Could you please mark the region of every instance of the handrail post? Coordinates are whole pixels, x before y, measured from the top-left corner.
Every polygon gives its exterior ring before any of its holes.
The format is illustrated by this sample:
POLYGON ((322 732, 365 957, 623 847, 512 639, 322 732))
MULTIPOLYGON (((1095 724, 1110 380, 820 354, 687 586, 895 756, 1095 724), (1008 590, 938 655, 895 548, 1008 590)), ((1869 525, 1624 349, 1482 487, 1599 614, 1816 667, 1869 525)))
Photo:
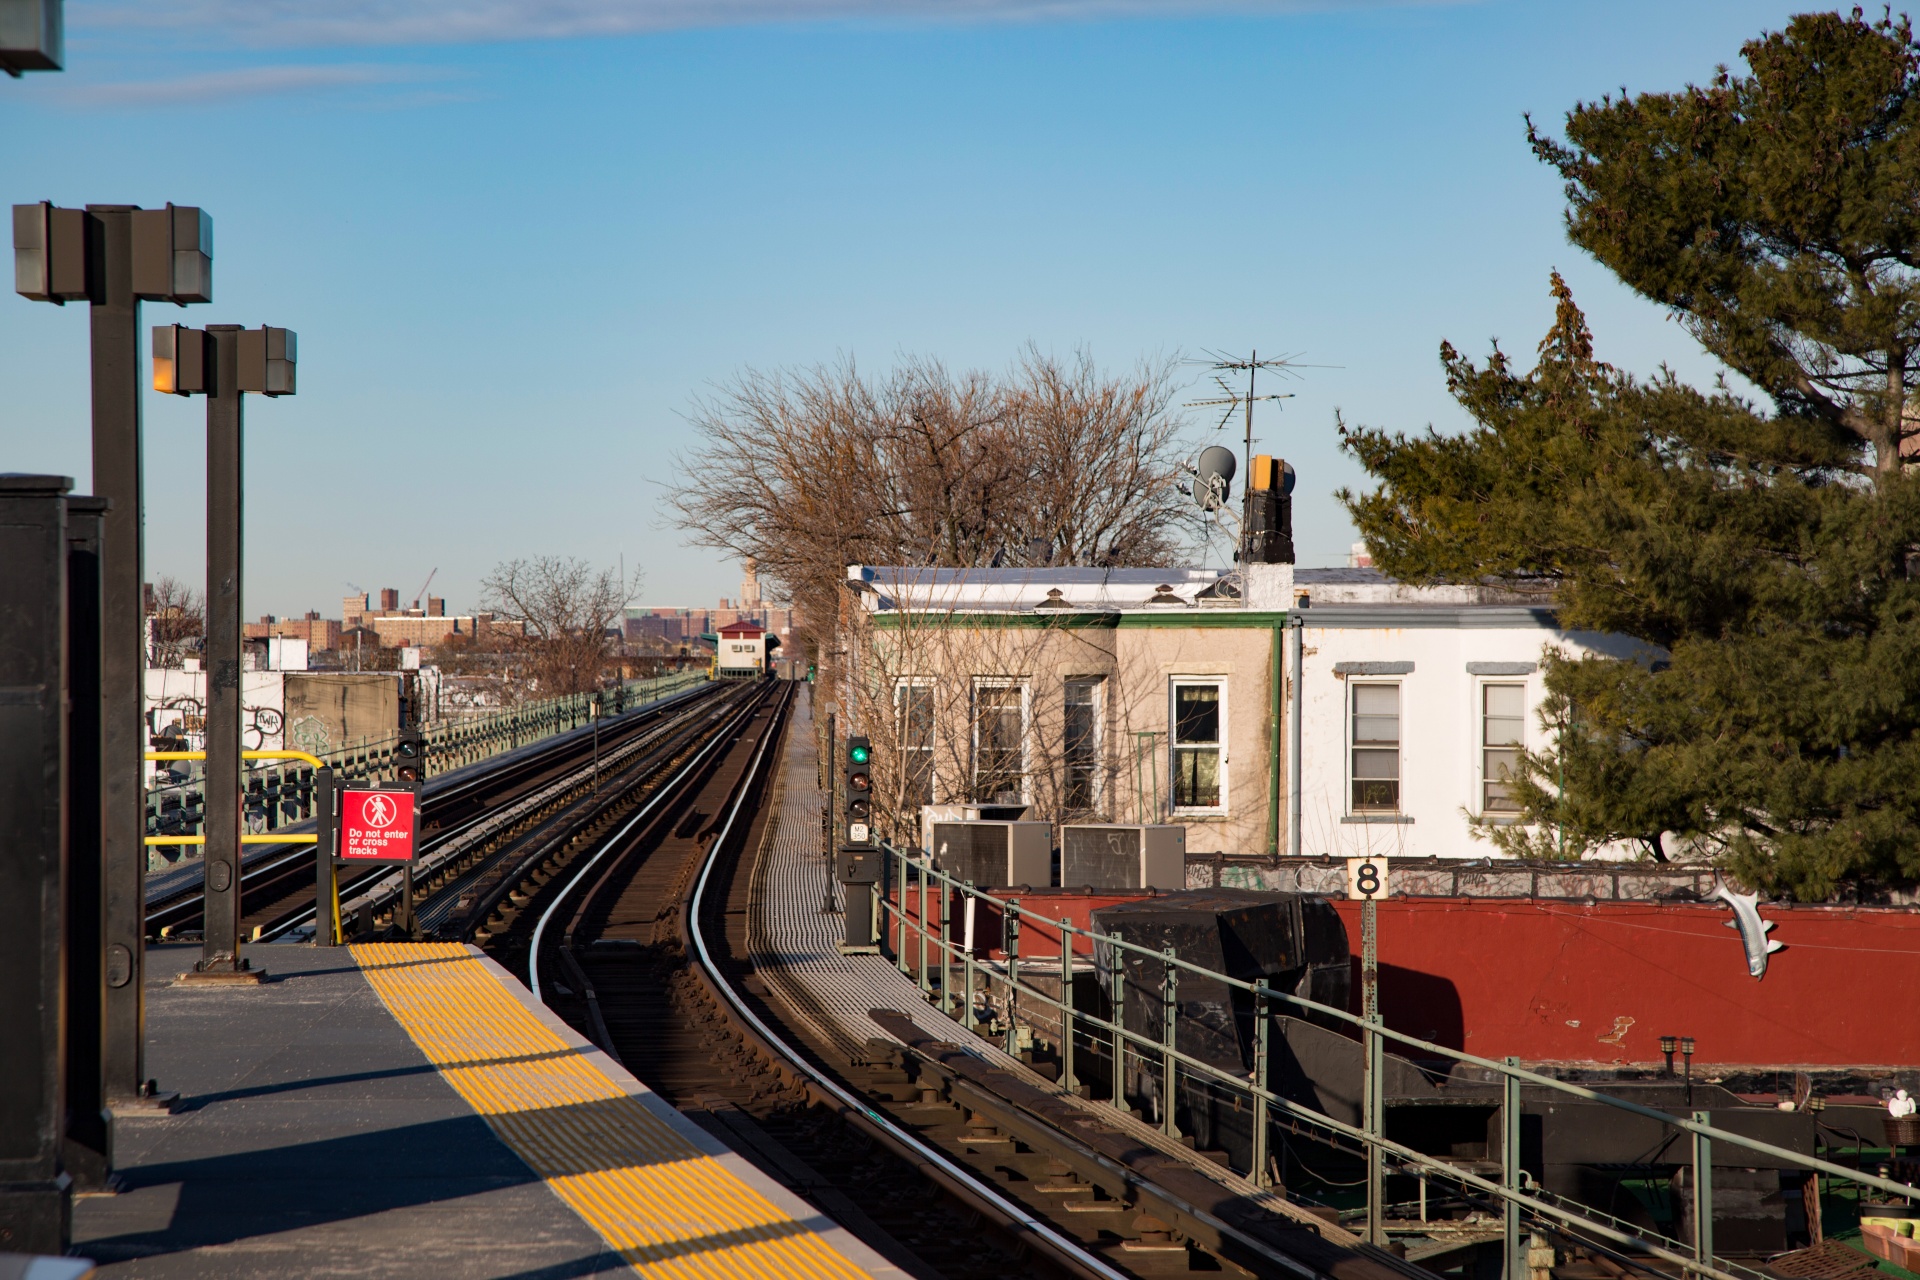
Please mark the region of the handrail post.
POLYGON ((1069 918, 1060 918, 1061 1037, 1060 1041, 1061 1076, 1060 1082, 1063 1093, 1074 1093, 1072 1005, 1072 945, 1069 918))
MULTIPOLYGON (((1696 1260, 1704 1266, 1712 1266, 1714 1252, 1714 1231, 1712 1185, 1712 1140, 1705 1135, 1697 1132, 1692 1135, 1693 1250, 1696 1260)), ((1711 1123, 1711 1112, 1694 1111, 1691 1118, 1698 1124, 1707 1125, 1711 1123)))
POLYGON ((927 911, 927 865, 923 862, 916 862, 915 867, 917 883, 916 890, 916 900, 918 952, 918 982, 923 995, 932 992, 929 968, 929 935, 927 911))
POLYGON ((912 973, 908 955, 905 907, 908 885, 908 870, 907 859, 903 856, 894 856, 889 852, 883 851, 883 856, 891 857, 897 868, 897 895, 894 914, 897 968, 904 975, 912 973))
MULTIPOLYGON (((1516 1075, 1503 1075, 1501 1174, 1502 1187, 1516 1197, 1521 1188, 1521 1126, 1522 1104, 1520 1082, 1516 1075)), ((1503 1198, 1504 1255, 1506 1280, 1525 1280, 1527 1269, 1522 1234, 1521 1211, 1517 1199, 1503 1198)), ((1520 1060, 1512 1055, 1503 1059, 1508 1066, 1517 1068, 1520 1060)))
POLYGON ((1123 954, 1119 946, 1120 933, 1112 930, 1108 935, 1110 942, 1108 950, 1111 960, 1111 1001, 1113 1069, 1111 1103, 1118 1111, 1129 1111, 1126 1100, 1124 1069, 1125 1047, 1125 983, 1123 954))
POLYGON ((1250 1180, 1262 1187, 1273 1185, 1268 1173, 1268 1106, 1264 1093, 1267 1084, 1270 1024, 1270 1009, 1264 985, 1254 991, 1255 1017, 1255 1034, 1252 1107, 1252 1131, 1250 1180))
POLYGON ((1164 958, 1162 985, 1162 1003, 1163 1021, 1162 1034, 1164 1074, 1162 1090, 1162 1128, 1169 1137, 1177 1137, 1178 1133, 1175 1117, 1175 1104, 1178 1065, 1175 1057, 1178 1004, 1178 971, 1174 963, 1177 957, 1175 948, 1166 947, 1161 950, 1164 958))
MULTIPOLYGON (((976 933, 970 929, 965 938, 966 944, 963 963, 964 992, 963 1026, 977 1030, 978 1020, 974 995, 977 983, 976 967, 978 938, 976 933)), ((974 882, 968 879, 964 883, 962 908, 970 922, 977 921, 977 901, 974 882)))
POLYGON ((954 1015, 951 994, 952 960, 952 937, 950 923, 952 896, 950 887, 943 881, 940 886, 941 895, 940 908, 940 1010, 949 1016, 954 1015))
POLYGON ((1004 910, 1005 932, 1005 948, 1007 955, 1007 974, 1005 1008, 1006 1023, 1005 1049, 1009 1056, 1017 1056, 1017 1033, 1015 1015, 1018 978, 1020 922, 1017 900, 1009 899, 1004 910))
POLYGON ((1384 1225, 1384 1154, 1379 1144, 1384 1135, 1385 1124, 1383 1074, 1384 1061, 1382 1025, 1379 1015, 1368 1017, 1364 1031, 1363 1088, 1363 1128, 1366 1135, 1366 1199, 1367 1217, 1366 1240, 1378 1247, 1386 1244, 1384 1225))

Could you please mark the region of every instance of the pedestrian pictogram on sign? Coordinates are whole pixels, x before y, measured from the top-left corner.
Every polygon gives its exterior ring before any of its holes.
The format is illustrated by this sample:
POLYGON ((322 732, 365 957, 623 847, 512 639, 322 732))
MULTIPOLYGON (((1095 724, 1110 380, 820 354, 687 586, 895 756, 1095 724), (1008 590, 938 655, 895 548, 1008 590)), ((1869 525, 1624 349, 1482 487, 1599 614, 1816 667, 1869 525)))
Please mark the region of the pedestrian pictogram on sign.
POLYGON ((410 861, 414 857, 415 795, 411 790, 365 790, 345 789, 340 793, 341 837, 339 854, 342 859, 358 861, 410 861))

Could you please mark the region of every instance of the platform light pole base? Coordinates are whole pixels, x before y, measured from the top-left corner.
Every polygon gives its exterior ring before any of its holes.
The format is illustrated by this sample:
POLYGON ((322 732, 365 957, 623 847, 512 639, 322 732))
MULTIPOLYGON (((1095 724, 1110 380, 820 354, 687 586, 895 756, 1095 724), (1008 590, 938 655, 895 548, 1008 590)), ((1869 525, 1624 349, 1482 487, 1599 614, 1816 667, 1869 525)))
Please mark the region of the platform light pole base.
POLYGON ((171 1114, 181 1095, 175 1091, 162 1093, 158 1092, 134 1098, 115 1099, 109 1105, 109 1110, 115 1119, 134 1119, 163 1118, 171 1114))
POLYGON ((63 1173, 51 1181, 24 1183, 0 1183, 0 1253, 20 1253, 50 1255, 64 1254, 71 1232, 71 1184, 68 1176, 63 1173))
POLYGON ((181 974, 175 981, 175 985, 258 985, 266 980, 266 971, 253 969, 249 960, 242 959, 237 967, 227 967, 201 968, 199 963, 193 969, 181 974))

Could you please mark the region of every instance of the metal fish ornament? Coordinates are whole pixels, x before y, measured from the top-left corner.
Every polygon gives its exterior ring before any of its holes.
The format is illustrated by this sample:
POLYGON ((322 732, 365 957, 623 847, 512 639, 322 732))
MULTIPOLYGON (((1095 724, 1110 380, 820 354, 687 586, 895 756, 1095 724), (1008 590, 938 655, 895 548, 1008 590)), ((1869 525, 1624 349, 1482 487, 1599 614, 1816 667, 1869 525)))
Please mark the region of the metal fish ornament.
POLYGON ((1716 890, 1710 897, 1725 901, 1734 912, 1734 919, 1726 922, 1726 926, 1739 931, 1746 956, 1750 975, 1756 979, 1762 979, 1767 971, 1769 955, 1782 949, 1784 945, 1767 937, 1776 922, 1765 920, 1758 913, 1759 896, 1755 894, 1735 894, 1721 881, 1717 881, 1716 890))

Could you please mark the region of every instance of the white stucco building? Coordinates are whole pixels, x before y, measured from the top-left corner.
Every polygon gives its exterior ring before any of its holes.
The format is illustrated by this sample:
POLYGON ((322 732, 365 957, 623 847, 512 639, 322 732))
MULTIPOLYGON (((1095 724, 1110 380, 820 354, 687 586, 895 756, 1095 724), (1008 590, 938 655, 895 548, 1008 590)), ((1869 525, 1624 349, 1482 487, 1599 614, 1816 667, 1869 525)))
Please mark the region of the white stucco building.
POLYGON ((1563 632, 1546 601, 1483 587, 1407 588, 1370 569, 1296 570, 1290 565, 1252 565, 1234 574, 1191 569, 937 570, 907 567, 850 566, 856 625, 848 649, 848 715, 899 768, 891 777, 904 822, 920 804, 1025 802, 1032 817, 1184 823, 1190 854, 1256 855, 1289 849, 1288 753, 1297 705, 1300 766, 1299 838, 1302 854, 1482 858, 1495 851, 1474 833, 1473 817, 1506 811, 1501 772, 1519 750, 1543 747, 1541 654, 1549 647, 1627 657, 1640 647, 1621 637, 1563 632))

